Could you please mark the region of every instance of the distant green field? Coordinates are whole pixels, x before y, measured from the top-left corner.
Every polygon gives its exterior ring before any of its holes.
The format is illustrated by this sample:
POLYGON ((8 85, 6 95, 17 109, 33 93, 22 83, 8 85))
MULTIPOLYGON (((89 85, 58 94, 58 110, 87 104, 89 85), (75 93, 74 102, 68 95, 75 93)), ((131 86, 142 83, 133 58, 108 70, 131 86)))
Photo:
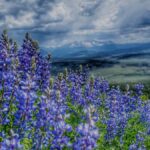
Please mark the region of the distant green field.
POLYGON ((91 75, 104 77, 106 79, 113 85, 118 85, 124 88, 126 84, 132 85, 136 83, 140 83, 144 84, 145 88, 144 89, 144 95, 146 95, 150 100, 150 63, 148 58, 132 58, 128 59, 120 60, 120 63, 114 65, 110 67, 98 68, 93 68, 90 72, 91 75))
POLYGON ((120 59, 119 62, 120 63, 115 64, 110 67, 108 66, 109 67, 98 68, 94 68, 91 70, 91 74, 94 74, 96 76, 102 76, 106 78, 109 81, 113 83, 121 83, 136 82, 149 83, 150 79, 150 57, 148 56, 146 57, 128 58, 124 59, 120 59))
MULTIPOLYGON (((145 82, 139 82, 141 83, 145 86, 144 87, 143 93, 144 99, 150 99, 150 80, 145 82)), ((119 85, 122 90, 125 90, 126 86, 127 83, 122 83, 124 82, 120 83, 111 83, 110 82, 111 86, 118 86, 119 85)), ((137 82, 131 82, 127 84, 130 86, 130 89, 134 88, 133 87, 137 82)))

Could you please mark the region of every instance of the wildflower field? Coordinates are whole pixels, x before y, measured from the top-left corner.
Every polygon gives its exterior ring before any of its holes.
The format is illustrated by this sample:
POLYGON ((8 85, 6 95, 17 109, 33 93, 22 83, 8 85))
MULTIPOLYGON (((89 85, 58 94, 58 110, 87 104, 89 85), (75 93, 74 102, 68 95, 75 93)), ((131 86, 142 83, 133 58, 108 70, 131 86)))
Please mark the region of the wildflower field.
POLYGON ((81 65, 77 71, 68 71, 67 69, 63 72, 54 77, 51 76, 51 60, 50 55, 43 57, 40 53, 38 45, 27 33, 25 37, 21 48, 17 48, 17 43, 7 37, 7 33, 4 31, 0 38, 0 150, 82 150, 150 150, 150 101, 148 95, 150 90, 146 90, 148 94, 143 93, 144 88, 143 84, 127 85, 122 88, 111 85, 104 79, 100 77, 90 77, 88 73, 88 68, 82 68, 81 65))

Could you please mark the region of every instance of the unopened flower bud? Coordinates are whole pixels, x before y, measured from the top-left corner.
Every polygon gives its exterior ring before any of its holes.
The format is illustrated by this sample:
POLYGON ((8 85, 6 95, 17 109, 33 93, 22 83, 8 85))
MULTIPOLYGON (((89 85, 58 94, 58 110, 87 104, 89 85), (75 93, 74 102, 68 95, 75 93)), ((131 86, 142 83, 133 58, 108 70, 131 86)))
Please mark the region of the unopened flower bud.
POLYGON ((59 90, 57 90, 56 95, 58 101, 60 98, 60 94, 61 94, 59 90))
POLYGON ((126 86, 126 91, 130 91, 129 90, 130 87, 128 83, 126 86))
POLYGON ((63 79, 63 73, 59 73, 58 78, 60 81, 63 79))
POLYGON ((80 72, 84 71, 83 70, 83 66, 81 64, 80 66, 80 72))
POLYGON ((64 73, 64 78, 66 79, 68 75, 68 69, 66 67, 64 73))
POLYGON ((94 78, 93 74, 90 78, 90 83, 93 87, 94 83, 94 78))
POLYGON ((50 78, 50 87, 52 88, 54 81, 54 79, 52 78, 50 78))

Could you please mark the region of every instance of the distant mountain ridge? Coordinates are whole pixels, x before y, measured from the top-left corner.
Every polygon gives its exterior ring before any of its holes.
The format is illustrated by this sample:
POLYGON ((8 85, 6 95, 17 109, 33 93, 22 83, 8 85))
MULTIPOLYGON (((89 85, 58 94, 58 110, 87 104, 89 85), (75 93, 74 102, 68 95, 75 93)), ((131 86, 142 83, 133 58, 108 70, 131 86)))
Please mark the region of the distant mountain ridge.
MULTIPOLYGON (((115 65, 121 65, 120 61, 124 59, 137 58, 143 58, 147 57, 150 58, 150 43, 145 43, 141 44, 135 43, 137 44, 116 44, 110 43, 108 44, 99 46, 89 47, 78 46, 72 47, 67 46, 55 49, 46 49, 41 53, 45 56, 48 52, 52 54, 52 73, 55 74, 59 72, 64 70, 64 68, 73 69, 78 69, 78 68, 80 64, 84 66, 88 65, 91 69, 96 68, 105 68, 112 67, 115 65)), ((136 66, 135 62, 133 65, 133 63, 129 66, 136 66)))
POLYGON ((75 47, 70 46, 66 46, 68 45, 58 48, 53 48, 49 49, 41 48, 42 49, 41 51, 42 55, 47 55, 45 54, 51 53, 53 61, 54 62, 78 61, 85 60, 96 59, 100 59, 109 58, 115 56, 128 55, 132 54, 134 55, 138 53, 143 54, 146 52, 148 55, 150 51, 150 43, 141 43, 123 44, 119 44, 109 43, 99 46, 85 47, 81 45, 73 46, 75 47))

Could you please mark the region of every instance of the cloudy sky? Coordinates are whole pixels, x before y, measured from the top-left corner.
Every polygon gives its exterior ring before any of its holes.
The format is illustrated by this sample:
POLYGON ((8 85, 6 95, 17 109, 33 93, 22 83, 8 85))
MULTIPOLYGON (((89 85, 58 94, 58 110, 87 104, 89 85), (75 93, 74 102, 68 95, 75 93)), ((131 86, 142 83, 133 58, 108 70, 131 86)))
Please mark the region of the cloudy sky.
POLYGON ((143 43, 150 42, 150 0, 0 0, 0 30, 7 28, 11 36, 17 40, 17 41, 21 41, 25 32, 30 32, 33 37, 39 41, 41 47, 50 48, 55 48, 64 46, 74 46, 79 44, 87 47, 91 47, 94 45, 99 45, 111 42, 119 44, 134 43, 143 43))

